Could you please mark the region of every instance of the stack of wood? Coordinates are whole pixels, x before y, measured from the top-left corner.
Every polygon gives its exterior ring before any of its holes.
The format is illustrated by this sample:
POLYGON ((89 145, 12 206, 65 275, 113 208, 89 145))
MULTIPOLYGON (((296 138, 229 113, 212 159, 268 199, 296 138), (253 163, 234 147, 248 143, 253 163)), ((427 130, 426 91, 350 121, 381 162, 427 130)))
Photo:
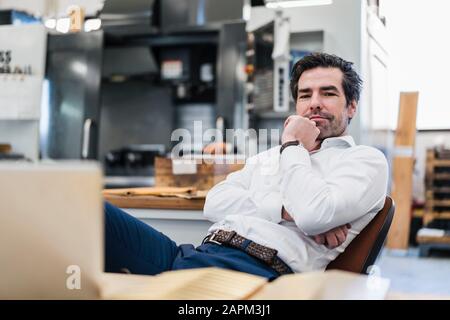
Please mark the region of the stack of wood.
MULTIPOLYGON (((450 219, 450 150, 441 148, 427 149, 425 186, 426 197, 425 198, 425 209, 423 219, 423 225, 426 227, 435 219, 450 219)), ((448 246, 450 249, 450 236, 448 230, 424 229, 418 232, 417 241, 420 246, 421 256, 427 255, 430 248, 448 246)))
POLYGON ((426 197, 425 204, 424 225, 426 225, 435 219, 450 219, 450 149, 440 149, 434 148, 427 150, 426 169, 426 175, 425 179, 426 187, 426 197))

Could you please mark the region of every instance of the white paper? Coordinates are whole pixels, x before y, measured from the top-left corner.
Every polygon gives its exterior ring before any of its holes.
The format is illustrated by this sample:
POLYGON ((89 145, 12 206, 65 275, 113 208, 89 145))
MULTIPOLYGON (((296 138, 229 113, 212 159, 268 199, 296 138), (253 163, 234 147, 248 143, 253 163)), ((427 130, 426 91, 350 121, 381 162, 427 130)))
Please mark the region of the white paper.
POLYGON ((176 159, 172 159, 172 172, 174 175, 189 174, 196 174, 197 172, 197 162, 196 160, 176 159))
POLYGON ((418 231, 417 236, 432 237, 443 237, 445 234, 445 230, 441 229, 423 228, 422 228, 418 231))

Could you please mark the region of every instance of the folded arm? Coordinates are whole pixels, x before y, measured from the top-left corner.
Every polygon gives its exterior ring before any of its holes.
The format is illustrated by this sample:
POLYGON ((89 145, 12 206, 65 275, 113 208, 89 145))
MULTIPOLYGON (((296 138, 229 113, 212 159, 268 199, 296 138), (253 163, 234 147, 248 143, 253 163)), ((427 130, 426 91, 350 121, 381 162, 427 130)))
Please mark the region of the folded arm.
POLYGON ((209 221, 217 222, 223 219, 228 215, 238 214, 240 215, 255 216, 277 223, 281 221, 281 209, 282 207, 281 196, 279 192, 266 190, 255 191, 251 191, 250 188, 252 177, 255 172, 257 165, 253 161, 248 161, 244 168, 236 172, 229 174, 225 180, 216 185, 208 192, 204 208, 204 215, 209 221))
POLYGON ((319 235, 355 220, 370 211, 380 203, 380 199, 384 199, 387 186, 388 168, 386 160, 383 154, 374 148, 356 148, 334 160, 336 165, 333 171, 325 177, 321 177, 312 172, 309 154, 305 149, 298 147, 289 147, 283 152, 280 162, 282 172, 281 189, 282 199, 284 207, 299 228, 307 235, 319 235))

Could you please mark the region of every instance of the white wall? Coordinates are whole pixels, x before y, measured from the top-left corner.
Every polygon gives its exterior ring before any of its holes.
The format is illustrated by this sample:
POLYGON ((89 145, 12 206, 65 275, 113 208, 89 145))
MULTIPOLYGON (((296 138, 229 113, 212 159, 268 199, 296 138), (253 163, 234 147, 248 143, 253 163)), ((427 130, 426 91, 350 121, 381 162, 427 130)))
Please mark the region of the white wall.
POLYGON ((45 14, 46 12, 50 10, 50 1, 23 0, 0 0, 0 8, 3 9, 13 9, 22 10, 31 13, 39 15, 45 14))
MULTIPOLYGON (((284 10, 284 14, 290 18, 291 28, 291 33, 295 33, 315 31, 324 31, 324 39, 323 50, 328 53, 335 54, 349 61, 354 62, 355 68, 358 72, 362 72, 362 50, 361 52, 363 26, 366 7, 365 6, 366 1, 356 0, 334 0, 332 5, 321 6, 292 8, 284 10)), ((274 16, 274 11, 263 7, 256 7, 251 9, 251 16, 247 26, 247 30, 251 31, 273 20, 274 16)), ((364 111, 364 105, 360 102, 360 109, 350 126, 350 133, 358 143, 361 139, 361 115, 364 111)))
POLYGON ((449 12, 450 8, 450 1, 440 0, 396 0, 394 1, 384 1, 391 48, 391 61, 390 76, 392 80, 392 88, 390 100, 390 104, 394 113, 392 120, 389 124, 391 128, 395 128, 398 111, 399 91, 419 91, 417 122, 418 129, 450 129, 450 109, 447 95, 450 70, 450 43, 448 33, 450 26, 449 12))

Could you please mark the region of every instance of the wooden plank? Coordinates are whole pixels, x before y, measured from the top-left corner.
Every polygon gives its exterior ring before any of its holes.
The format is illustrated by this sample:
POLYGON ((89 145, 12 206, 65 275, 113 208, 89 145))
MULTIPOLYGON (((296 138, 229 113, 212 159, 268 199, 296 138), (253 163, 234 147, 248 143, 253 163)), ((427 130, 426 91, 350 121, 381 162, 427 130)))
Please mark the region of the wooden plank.
POLYGON ((426 164, 425 181, 426 187, 429 188, 433 187, 433 179, 432 177, 434 172, 434 168, 431 164, 435 157, 435 153, 434 149, 427 149, 426 158, 426 164))
POLYGON ((125 196, 109 195, 105 195, 104 199, 109 202, 116 206, 123 208, 141 208, 164 209, 196 210, 203 210, 205 199, 186 199, 175 197, 168 197, 146 196, 137 196, 129 197, 125 196))
POLYGON ((449 193, 450 195, 450 186, 442 186, 440 187, 434 186, 426 190, 426 196, 429 198, 434 198, 434 194, 444 194, 449 193))
MULTIPOLYGON (((396 210, 387 240, 387 247, 391 249, 401 249, 405 250, 408 248, 411 217, 412 193, 412 182, 413 176, 414 158, 411 151, 411 155, 399 154, 395 155, 393 161, 393 174, 392 197, 396 205, 396 210)), ((408 149, 413 150, 415 144, 418 92, 403 93, 400 94, 400 103, 398 121, 395 137, 395 149, 408 149)))
POLYGON ((450 199, 446 200, 448 199, 443 200, 445 199, 440 200, 434 199, 431 199, 426 201, 429 201, 431 206, 434 207, 438 206, 443 207, 450 207, 450 199))
POLYGON ((411 215, 413 169, 414 165, 414 159, 410 158, 395 158, 393 162, 393 177, 392 198, 394 199, 396 206, 394 217, 388 236, 387 243, 387 247, 391 249, 407 249, 408 244, 411 215))
POLYGON ((402 92, 400 95, 400 105, 398 121, 397 127, 395 135, 395 147, 404 146, 413 147, 415 144, 416 122, 417 108, 418 96, 418 92, 402 92))
POLYGON ((434 166, 435 167, 450 167, 450 159, 432 159, 434 160, 430 161, 430 165, 434 166))
POLYGON ((446 235, 445 235, 441 237, 423 236, 417 236, 416 241, 417 239, 417 242, 422 244, 427 243, 439 243, 450 244, 450 236, 446 235))
POLYGON ((444 220, 450 219, 450 211, 437 212, 435 211, 426 211, 423 216, 423 225, 426 226, 431 222, 436 219, 446 219, 444 220))
POLYGON ((0 143, 0 153, 7 153, 11 152, 12 148, 10 144, 6 144, 0 143))
POLYGON ((429 214, 430 214, 437 218, 450 218, 450 211, 446 210, 442 211, 430 211, 429 214))
POLYGON ((450 212, 448 211, 444 211, 442 212, 433 212, 434 217, 437 219, 450 219, 450 212))
POLYGON ((450 180, 450 173, 433 173, 429 175, 429 176, 431 180, 450 180))

